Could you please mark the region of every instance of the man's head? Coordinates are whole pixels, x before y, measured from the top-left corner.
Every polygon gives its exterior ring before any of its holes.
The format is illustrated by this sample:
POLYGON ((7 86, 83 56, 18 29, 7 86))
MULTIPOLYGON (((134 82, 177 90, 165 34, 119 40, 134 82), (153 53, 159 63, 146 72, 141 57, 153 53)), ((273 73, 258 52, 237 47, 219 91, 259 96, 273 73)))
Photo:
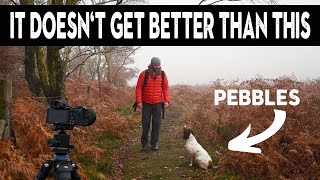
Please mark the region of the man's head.
POLYGON ((154 72, 158 72, 160 70, 161 66, 161 62, 159 58, 157 57, 153 57, 151 60, 151 65, 152 69, 154 72))

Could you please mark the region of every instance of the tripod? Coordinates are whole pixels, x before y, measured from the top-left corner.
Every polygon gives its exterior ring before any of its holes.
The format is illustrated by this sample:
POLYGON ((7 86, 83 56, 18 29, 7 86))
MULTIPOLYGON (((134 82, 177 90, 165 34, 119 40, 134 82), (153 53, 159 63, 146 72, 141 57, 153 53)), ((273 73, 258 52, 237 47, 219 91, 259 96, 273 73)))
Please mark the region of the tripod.
POLYGON ((80 180, 80 178, 77 172, 77 168, 76 163, 75 165, 71 159, 70 161, 68 154, 74 147, 73 145, 69 144, 70 142, 70 135, 69 135, 64 131, 73 129, 73 127, 66 127, 53 125, 52 128, 54 130, 60 130, 58 134, 55 134, 53 139, 49 139, 47 142, 48 146, 53 148, 52 149, 52 153, 53 151, 55 153, 52 160, 46 160, 37 173, 35 177, 35 180, 45 180, 49 174, 53 166, 55 175, 55 180, 80 180))

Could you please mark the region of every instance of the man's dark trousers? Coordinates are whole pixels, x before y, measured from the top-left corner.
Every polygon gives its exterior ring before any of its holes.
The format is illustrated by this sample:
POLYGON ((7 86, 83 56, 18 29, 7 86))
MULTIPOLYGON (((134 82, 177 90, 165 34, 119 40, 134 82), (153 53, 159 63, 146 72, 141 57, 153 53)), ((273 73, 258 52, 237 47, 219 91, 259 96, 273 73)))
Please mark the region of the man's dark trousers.
POLYGON ((162 103, 153 104, 143 103, 142 112, 142 128, 143 128, 142 132, 141 141, 143 147, 146 147, 148 143, 148 133, 150 128, 150 124, 152 120, 151 142, 151 144, 153 147, 157 145, 158 140, 160 131, 161 123, 162 103))

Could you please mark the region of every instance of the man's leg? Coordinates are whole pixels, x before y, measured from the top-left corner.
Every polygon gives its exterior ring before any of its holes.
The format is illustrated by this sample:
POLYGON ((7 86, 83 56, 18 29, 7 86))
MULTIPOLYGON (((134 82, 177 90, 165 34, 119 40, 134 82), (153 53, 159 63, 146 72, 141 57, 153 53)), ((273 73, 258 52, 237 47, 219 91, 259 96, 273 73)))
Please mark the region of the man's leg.
POLYGON ((159 137, 160 130, 161 126, 161 121, 162 105, 160 102, 159 104, 155 104, 153 105, 152 114, 152 124, 151 141, 152 149, 155 150, 157 150, 157 144, 159 137))
POLYGON ((148 141, 148 135, 150 127, 151 118, 152 112, 152 106, 150 104, 144 103, 143 102, 142 113, 142 137, 141 135, 142 150, 143 150, 147 147, 148 141))

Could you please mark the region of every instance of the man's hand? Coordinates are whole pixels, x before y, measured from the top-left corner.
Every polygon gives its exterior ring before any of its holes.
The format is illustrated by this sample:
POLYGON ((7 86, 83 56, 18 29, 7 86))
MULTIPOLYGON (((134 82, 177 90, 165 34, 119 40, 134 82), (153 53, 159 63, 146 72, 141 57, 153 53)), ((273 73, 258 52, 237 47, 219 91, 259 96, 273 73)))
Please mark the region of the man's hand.
POLYGON ((137 106, 139 109, 142 109, 142 103, 138 103, 137 106))
POLYGON ((167 108, 169 107, 169 103, 168 102, 164 102, 164 107, 167 108))

